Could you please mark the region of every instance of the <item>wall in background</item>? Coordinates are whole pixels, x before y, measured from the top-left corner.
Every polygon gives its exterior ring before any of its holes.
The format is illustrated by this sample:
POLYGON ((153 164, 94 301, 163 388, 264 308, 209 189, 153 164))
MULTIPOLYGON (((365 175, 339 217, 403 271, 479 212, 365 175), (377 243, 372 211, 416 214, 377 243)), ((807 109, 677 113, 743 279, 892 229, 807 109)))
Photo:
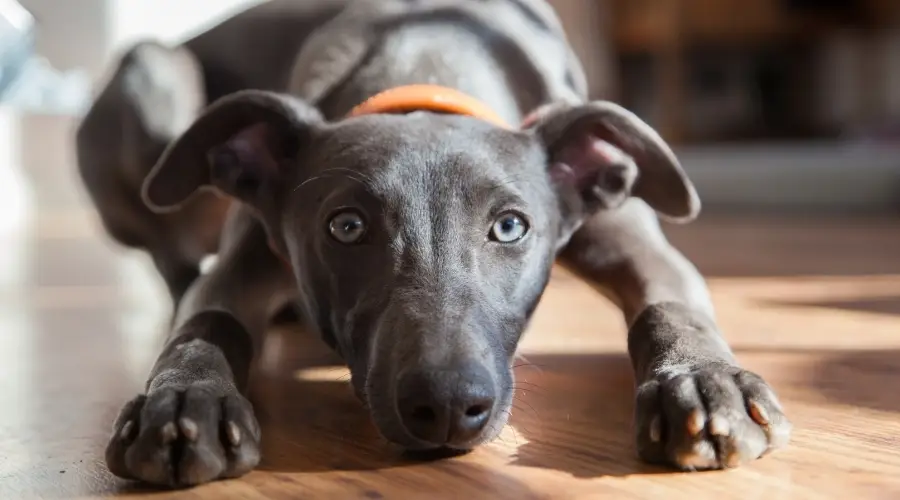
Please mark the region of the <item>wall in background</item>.
POLYGON ((96 77, 102 74, 112 56, 130 44, 142 38, 154 38, 166 42, 177 42, 201 31, 240 10, 259 3, 264 0, 19 0, 22 4, 34 14, 38 22, 38 50, 59 69, 84 68, 96 77))
POLYGON ((614 95, 618 82, 615 75, 611 42, 605 34, 609 32, 609 24, 612 20, 609 3, 595 0, 548 0, 556 11, 567 32, 569 40, 581 61, 588 79, 591 95, 597 97, 614 95))
MULTIPOLYGON (((801 144, 778 147, 766 144, 757 147, 727 146, 691 148, 680 152, 687 171, 695 179, 707 208, 771 209, 865 209, 894 207, 900 199, 900 155, 895 148, 848 147, 837 143, 801 144)), ((138 39, 152 37, 172 42, 187 38, 237 11, 261 2, 257 0, 22 0, 23 5, 34 13, 40 24, 37 50, 60 69, 84 68, 95 80, 101 79, 115 54, 138 39)), ((610 20, 607 3, 594 0, 550 0, 569 31, 569 37, 583 61, 595 96, 615 95, 616 79, 612 70, 612 48, 605 34, 610 20)), ((47 117, 14 117, 7 110, 0 110, 0 169, 22 164, 62 165, 71 163, 71 146, 65 133, 70 124, 47 117)), ((862 49, 839 39, 831 56, 841 61, 844 69, 835 72, 836 83, 831 96, 822 98, 833 107, 823 110, 823 116, 853 114, 854 97, 841 97, 857 77, 851 74, 862 49)), ((885 98, 885 108, 900 112, 900 31, 886 38, 881 56, 888 61, 882 88, 892 89, 885 98)))
MULTIPOLYGON (((35 17, 38 25, 36 51, 58 70, 84 70, 97 85, 103 80, 116 54, 138 39, 150 37, 167 42, 176 42, 189 37, 241 9, 262 2, 256 0, 18 0, 35 17)), ((9 208, 0 222, 0 231, 13 223, 10 214, 17 214, 14 218, 20 225, 24 207, 31 203, 25 166, 73 165, 70 131, 77 120, 64 116, 44 116, 26 113, 0 106, 0 185, 10 188, 0 191, 9 208)))
POLYGON ((177 43, 205 30, 237 12, 263 2, 263 0, 108 0, 110 12, 107 21, 111 29, 109 44, 113 49, 120 49, 129 45, 142 38, 153 38, 166 42, 177 43))
POLYGON ((900 26, 873 36, 857 32, 841 33, 827 39, 819 51, 818 78, 823 84, 818 100, 819 117, 824 123, 847 124, 851 127, 864 125, 871 121, 893 120, 900 121, 900 26))

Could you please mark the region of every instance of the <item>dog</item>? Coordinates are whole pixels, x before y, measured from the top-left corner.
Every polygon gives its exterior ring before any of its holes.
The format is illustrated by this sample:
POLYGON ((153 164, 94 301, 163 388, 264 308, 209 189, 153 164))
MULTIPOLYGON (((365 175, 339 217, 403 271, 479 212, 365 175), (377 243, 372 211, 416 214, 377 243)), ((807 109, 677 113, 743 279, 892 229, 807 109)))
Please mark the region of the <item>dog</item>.
POLYGON ((687 223, 700 212, 698 195, 666 142, 640 118, 612 102, 588 100, 584 73, 551 6, 541 0, 409 0, 289 2, 276 0, 239 15, 178 47, 143 41, 125 54, 79 127, 76 142, 80 172, 107 231, 117 242, 148 251, 168 286, 175 307, 171 335, 150 374, 145 392, 123 405, 106 451, 106 464, 115 475, 161 486, 189 486, 243 475, 259 464, 260 429, 245 392, 268 326, 277 310, 291 305, 348 364, 354 389, 385 439, 407 450, 469 450, 493 439, 508 417, 513 388, 512 357, 558 261, 606 292, 621 310, 628 327, 628 348, 636 379, 635 442, 640 458, 686 471, 735 467, 788 444, 792 427, 771 387, 757 375, 741 368, 720 332, 708 289, 697 269, 665 239, 659 220, 687 223), (201 275, 200 259, 215 252, 219 261, 201 275))

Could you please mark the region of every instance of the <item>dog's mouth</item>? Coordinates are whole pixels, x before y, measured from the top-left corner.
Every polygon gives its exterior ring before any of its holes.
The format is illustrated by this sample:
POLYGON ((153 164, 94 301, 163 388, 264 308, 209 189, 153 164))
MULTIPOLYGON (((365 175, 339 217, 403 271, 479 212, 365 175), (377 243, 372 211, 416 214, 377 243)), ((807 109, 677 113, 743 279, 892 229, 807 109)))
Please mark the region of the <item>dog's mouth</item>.
POLYGON ((437 461, 461 456, 471 452, 474 447, 463 449, 459 449, 445 446, 441 446, 436 448, 422 449, 403 449, 403 455, 407 458, 415 461, 426 462, 437 461))
POLYGON ((462 455, 468 453, 481 446, 490 443, 499 436, 501 431, 507 424, 507 416, 510 411, 506 410, 491 416, 486 426, 475 435, 466 440, 449 440, 445 442, 436 442, 422 439, 416 436, 408 429, 404 428, 402 438, 397 436, 389 437, 383 432, 379 425, 379 430, 386 439, 401 449, 404 455, 412 459, 424 461, 434 460, 462 455))

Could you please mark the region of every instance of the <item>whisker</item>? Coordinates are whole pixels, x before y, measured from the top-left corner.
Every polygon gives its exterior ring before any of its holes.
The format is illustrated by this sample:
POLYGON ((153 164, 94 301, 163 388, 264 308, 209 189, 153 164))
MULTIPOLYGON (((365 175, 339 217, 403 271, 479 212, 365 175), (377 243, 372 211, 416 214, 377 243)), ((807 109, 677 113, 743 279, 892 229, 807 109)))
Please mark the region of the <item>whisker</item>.
POLYGON ((305 185, 311 182, 322 179, 334 176, 341 172, 348 173, 343 177, 356 182, 362 185, 366 190, 370 189, 366 182, 373 183, 372 178, 361 172, 350 169, 339 167, 333 167, 323 171, 318 175, 308 178, 295 187, 294 191, 298 190, 305 185))
POLYGON ((514 398, 515 396, 540 397, 546 397, 549 391, 539 388, 525 387, 521 387, 514 385, 509 387, 505 387, 504 390, 508 391, 512 391, 514 398), (522 394, 515 394, 519 392, 522 394))
MULTIPOLYGON (((531 430, 521 422, 516 422, 516 426, 522 428, 525 432, 529 434, 533 434, 531 430)), ((508 410, 503 410, 504 414, 506 412, 508 425, 512 426, 511 420, 512 418, 512 413, 508 410)))
POLYGON ((517 398, 514 395, 513 400, 514 401, 527 405, 535 415, 536 416, 537 416, 537 412, 535 408, 529 403, 523 399, 517 398))
POLYGON ((525 355, 517 353, 515 357, 521 360, 523 362, 512 366, 513 369, 524 367, 531 367, 535 368, 538 373, 542 375, 546 366, 531 362, 525 355))
POLYGON ((510 367, 514 369, 516 368, 529 367, 533 367, 539 370, 541 370, 547 366, 545 365, 541 365, 528 362, 524 362, 526 363, 515 364, 517 365, 513 365, 510 367))
POLYGON ((371 180, 365 172, 344 167, 330 167, 320 172, 320 174, 327 174, 333 172, 345 172, 351 176, 358 176, 366 180, 371 180))
POLYGON ((511 386, 507 389, 537 394, 546 394, 546 392, 543 388, 527 387, 520 387, 516 385, 511 386))
POLYGON ((537 389, 545 389, 535 383, 529 382, 526 380, 519 378, 521 379, 517 379, 515 383, 518 384, 527 384, 537 389))
POLYGON ((352 176, 359 176, 363 180, 368 182, 372 184, 375 184, 374 178, 362 171, 352 169, 343 167, 334 167, 326 169, 322 172, 345 172, 352 176))
POLYGON ((541 389, 536 389, 528 387, 519 387, 515 386, 511 388, 511 389, 516 397, 518 391, 518 396, 523 397, 533 398, 542 397, 547 397, 548 391, 541 389))
MULTIPOLYGON (((504 430, 507 427, 511 429, 514 437, 515 445, 517 448, 519 447, 518 434, 514 427, 510 424, 508 423, 504 426, 504 430)), ((501 430, 501 435, 502 433, 502 428, 501 430)))
POLYGON ((518 438, 519 432, 513 425, 508 423, 509 428, 512 430, 518 446, 518 438))
POLYGON ((494 424, 489 427, 490 431, 489 436, 493 436, 493 439, 497 439, 498 440, 502 443, 507 444, 507 442, 503 439, 502 432, 502 427, 500 432, 498 432, 496 428, 496 424, 494 424))
MULTIPOLYGON (((513 409, 519 412, 526 413, 526 409, 522 407, 513 404, 511 405, 512 409, 513 409)), ((510 417, 512 416, 512 412, 510 410, 510 417)))
POLYGON ((532 385, 524 385, 519 382, 521 381, 513 381, 513 383, 507 388, 515 390, 527 390, 532 391, 538 394, 545 394, 548 390, 543 387, 531 384, 532 385))

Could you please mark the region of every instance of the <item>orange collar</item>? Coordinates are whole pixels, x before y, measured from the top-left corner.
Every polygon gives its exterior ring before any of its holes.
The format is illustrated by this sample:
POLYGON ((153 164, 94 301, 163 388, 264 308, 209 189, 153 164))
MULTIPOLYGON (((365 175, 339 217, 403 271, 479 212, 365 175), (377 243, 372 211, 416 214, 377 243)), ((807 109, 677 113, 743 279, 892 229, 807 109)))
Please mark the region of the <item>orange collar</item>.
POLYGON ((498 115, 485 103, 473 97, 452 88, 435 85, 417 84, 396 87, 380 92, 352 109, 348 116, 352 117, 372 114, 393 113, 405 113, 415 111, 429 111, 468 116, 483 120, 502 128, 511 128, 509 124, 498 115))

